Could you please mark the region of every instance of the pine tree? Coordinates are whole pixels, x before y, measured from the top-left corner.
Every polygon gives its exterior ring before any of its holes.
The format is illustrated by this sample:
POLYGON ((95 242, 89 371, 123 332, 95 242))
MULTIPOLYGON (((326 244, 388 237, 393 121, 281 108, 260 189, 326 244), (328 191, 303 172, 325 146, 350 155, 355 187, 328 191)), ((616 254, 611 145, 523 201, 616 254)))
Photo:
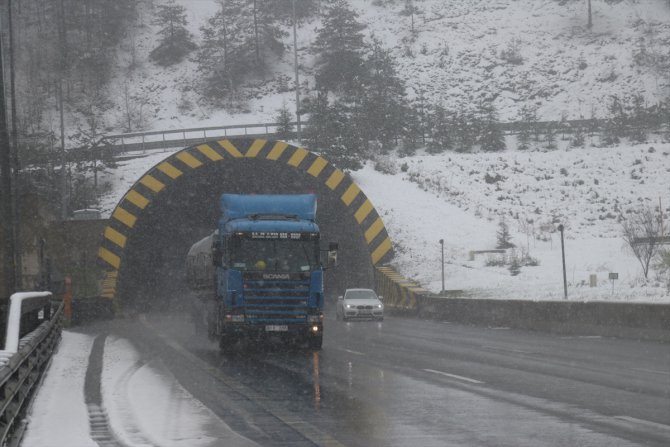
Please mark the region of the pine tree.
POLYGON ((422 140, 422 125, 420 115, 416 108, 409 106, 405 109, 404 122, 404 127, 402 130, 402 144, 399 153, 404 156, 410 156, 415 154, 422 140))
POLYGON ((550 124, 547 128, 545 134, 545 144, 546 142, 545 148, 549 150, 554 150, 557 148, 556 137, 556 130, 553 124, 550 124))
POLYGON ((485 101, 480 106, 480 110, 482 113, 482 125, 478 140, 481 150, 486 151, 502 151, 506 149, 506 145, 503 133, 498 124, 498 116, 495 106, 492 101, 485 101))
POLYGON ((467 152, 471 151, 475 143, 476 143, 480 125, 475 115, 469 111, 464 111, 456 114, 453 121, 454 149, 457 152, 467 152))
POLYGON ((278 125, 277 128, 277 138, 284 140, 288 140, 292 135, 294 131, 293 124, 292 125, 293 117, 287 106, 284 102, 281 107, 278 111, 278 113, 275 119, 278 125))
POLYGON ((517 146, 519 150, 526 150, 530 148, 529 144, 531 137, 531 128, 537 121, 536 108, 526 105, 521 107, 520 113, 519 132, 517 136, 518 146, 517 146))
POLYGON ((351 105, 341 100, 337 100, 330 104, 327 93, 319 91, 316 96, 308 98, 304 104, 305 111, 310 117, 309 124, 305 130, 305 139, 312 150, 319 152, 327 159, 340 169, 355 170, 362 167, 362 152, 364 148, 364 141, 353 119, 351 105))
POLYGON ((322 26, 314 41, 313 48, 317 57, 316 66, 316 83, 317 89, 338 92, 345 91, 347 87, 359 84, 359 80, 362 76, 364 60, 363 55, 365 47, 362 31, 366 26, 357 21, 358 15, 351 10, 346 0, 335 0, 331 6, 324 13, 322 26))
POLYGON ((366 141, 378 140, 384 153, 393 148, 395 139, 407 131, 407 118, 410 113, 408 103, 406 99, 404 82, 397 75, 394 61, 389 51, 381 47, 380 41, 374 41, 370 56, 365 60, 363 81, 361 87, 362 91, 361 98, 351 98, 352 103, 361 105, 357 110, 359 117, 365 124, 361 131, 366 141))
POLYGON ((235 90, 243 78, 251 69, 253 65, 253 29, 251 17, 245 7, 244 0, 228 0, 221 3, 221 9, 207 21, 207 25, 201 27, 202 41, 196 60, 198 64, 198 70, 204 74, 203 96, 213 102, 221 102, 235 90))
POLYGON ((441 153, 453 147, 452 129, 453 125, 446 109, 441 105, 435 105, 431 117, 431 131, 432 143, 427 148, 428 153, 441 153))
POLYGON ((509 269, 511 276, 516 276, 520 274, 521 270, 521 265, 517 257, 513 256, 510 264, 509 269))
POLYGON ((647 139, 645 125, 650 121, 645 105, 643 95, 637 94, 632 96, 631 101, 631 114, 629 121, 630 127, 629 136, 630 140, 636 143, 644 143, 647 139))
POLYGON ((285 49, 282 38, 289 34, 279 27, 277 23, 278 16, 276 13, 277 8, 273 2, 255 0, 251 0, 252 15, 254 34, 253 49, 254 47, 254 66, 258 73, 262 74, 265 70, 267 58, 272 55, 281 56, 285 49))
POLYGON ((174 0, 170 0, 168 4, 158 6, 157 15, 152 24, 160 26, 159 33, 162 37, 158 46, 150 54, 150 58, 155 61, 159 66, 169 66, 179 62, 197 47, 192 40, 192 36, 185 27, 187 24, 185 9, 183 6, 174 4, 174 0))
POLYGON ((506 249, 515 247, 515 244, 511 243, 512 238, 509 231, 509 227, 506 221, 504 216, 501 216, 498 225, 499 229, 497 232, 497 242, 496 249, 506 249))

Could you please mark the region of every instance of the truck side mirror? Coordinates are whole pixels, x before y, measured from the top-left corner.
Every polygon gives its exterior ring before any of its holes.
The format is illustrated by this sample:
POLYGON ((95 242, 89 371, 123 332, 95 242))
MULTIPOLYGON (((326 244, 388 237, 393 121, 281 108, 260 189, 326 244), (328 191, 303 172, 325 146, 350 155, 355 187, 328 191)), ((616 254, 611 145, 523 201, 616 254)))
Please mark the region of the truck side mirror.
POLYGON ((338 251, 338 243, 334 242, 330 242, 329 244, 328 251, 328 267, 334 267, 338 265, 338 261, 337 257, 338 251))

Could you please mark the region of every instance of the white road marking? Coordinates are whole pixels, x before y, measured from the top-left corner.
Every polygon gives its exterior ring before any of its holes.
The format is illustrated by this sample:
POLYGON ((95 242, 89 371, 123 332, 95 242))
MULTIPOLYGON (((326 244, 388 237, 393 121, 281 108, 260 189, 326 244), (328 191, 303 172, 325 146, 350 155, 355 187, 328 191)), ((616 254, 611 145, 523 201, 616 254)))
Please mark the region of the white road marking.
POLYGON ((344 351, 355 355, 363 356, 366 354, 359 352, 347 349, 341 349, 344 351))
POLYGON ((628 416, 614 416, 614 420, 615 419, 643 426, 650 429, 668 433, 670 430, 670 426, 663 424, 644 420, 628 416))
POLYGON ((656 374, 666 375, 670 376, 670 372, 654 370, 645 369, 641 368, 630 368, 635 371, 651 373, 656 374))
POLYGON ((532 352, 531 351, 527 351, 516 349, 510 349, 502 348, 486 345, 481 345, 482 348, 496 351, 509 352, 524 354, 532 354, 532 352))
POLYGON ((484 382, 466 377, 448 373, 441 371, 434 370, 430 369, 424 369, 424 371, 432 373, 437 374, 464 381, 477 384, 483 384, 484 382))

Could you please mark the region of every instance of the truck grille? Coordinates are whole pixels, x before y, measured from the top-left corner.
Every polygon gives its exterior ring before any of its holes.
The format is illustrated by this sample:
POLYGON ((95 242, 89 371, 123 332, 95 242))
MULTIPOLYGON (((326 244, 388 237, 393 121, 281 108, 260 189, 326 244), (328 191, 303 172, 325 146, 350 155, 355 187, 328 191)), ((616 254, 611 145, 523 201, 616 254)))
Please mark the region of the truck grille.
POLYGON ((244 296, 246 320, 251 323, 262 324, 286 324, 305 323, 307 319, 309 292, 309 279, 295 279, 269 280, 245 278, 244 283, 244 296))

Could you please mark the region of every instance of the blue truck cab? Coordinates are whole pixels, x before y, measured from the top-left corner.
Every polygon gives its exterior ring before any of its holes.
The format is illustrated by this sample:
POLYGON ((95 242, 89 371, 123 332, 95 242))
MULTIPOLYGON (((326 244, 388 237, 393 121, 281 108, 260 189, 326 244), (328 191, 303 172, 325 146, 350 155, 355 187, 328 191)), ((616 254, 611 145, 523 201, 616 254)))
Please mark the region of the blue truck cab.
MULTIPOLYGON (((319 228, 315 221, 317 204, 316 196, 312 194, 286 195, 251 195, 223 194, 220 199, 222 213, 216 232, 191 247, 187 261, 188 271, 195 289, 199 289, 200 308, 206 313, 205 320, 210 337, 218 339, 222 350, 226 350, 242 339, 260 339, 268 334, 305 342, 312 348, 321 348, 323 335, 324 271, 319 228), (209 278, 213 279, 213 295, 196 286, 209 278), (203 270, 213 265, 212 276, 203 270)), ((326 264, 335 265, 337 244, 330 244, 326 264)))

